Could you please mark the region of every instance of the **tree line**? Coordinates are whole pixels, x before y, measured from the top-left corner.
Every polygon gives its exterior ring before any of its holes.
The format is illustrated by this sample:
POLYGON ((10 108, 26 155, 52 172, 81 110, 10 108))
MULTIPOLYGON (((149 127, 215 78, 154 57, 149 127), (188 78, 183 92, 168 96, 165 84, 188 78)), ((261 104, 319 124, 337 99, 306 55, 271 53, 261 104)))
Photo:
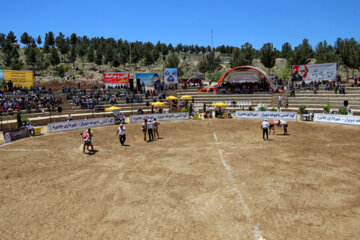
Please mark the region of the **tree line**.
POLYGON ((131 63, 136 65, 140 63, 148 67, 162 59, 166 67, 178 67, 180 62, 179 57, 185 59, 191 54, 201 55, 197 68, 202 73, 211 73, 221 68, 219 53, 230 57, 230 67, 245 65, 252 65, 253 59, 259 59, 264 66, 269 69, 275 66, 275 58, 285 58, 289 66, 309 63, 313 57, 318 63, 336 62, 348 69, 360 69, 360 43, 353 38, 349 39, 338 38, 333 45, 324 41, 319 43, 313 48, 309 43, 308 39, 304 39, 301 44, 294 47, 286 41, 279 50, 275 48, 272 43, 265 43, 261 49, 256 49, 248 42, 239 47, 222 45, 215 48, 209 46, 187 45, 179 44, 175 46, 159 42, 155 44, 150 42, 131 42, 121 39, 117 40, 113 38, 79 36, 75 33, 67 36, 60 32, 56 37, 51 31, 42 36, 34 37, 25 32, 18 38, 11 30, 8 34, 0 33, 0 63, 7 68, 18 70, 22 69, 25 64, 20 58, 19 50, 21 46, 24 50, 25 63, 34 70, 44 71, 51 66, 56 69, 60 63, 72 63, 74 67, 76 62, 96 64, 100 69, 104 65, 108 65, 114 68, 131 63))

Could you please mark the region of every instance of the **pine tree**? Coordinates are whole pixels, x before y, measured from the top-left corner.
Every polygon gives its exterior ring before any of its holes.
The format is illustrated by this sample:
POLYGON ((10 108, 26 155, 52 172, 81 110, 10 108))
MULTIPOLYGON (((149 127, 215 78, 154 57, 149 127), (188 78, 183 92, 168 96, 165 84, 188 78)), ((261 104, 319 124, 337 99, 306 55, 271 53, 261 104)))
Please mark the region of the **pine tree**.
POLYGON ((335 62, 337 61, 337 57, 334 48, 325 41, 318 43, 316 47, 316 63, 326 63, 335 62))
POLYGON ((37 68, 42 71, 42 75, 44 75, 44 70, 46 70, 49 66, 50 64, 44 53, 44 52, 39 50, 37 55, 36 64, 37 68))
POLYGON ((50 52, 50 56, 49 58, 51 65, 53 65, 54 68, 57 69, 57 65, 61 62, 60 61, 59 55, 56 48, 51 48, 50 52))
POLYGON ((36 63, 37 57, 37 49, 34 48, 30 46, 25 49, 26 63, 29 65, 31 65, 33 70, 35 70, 36 63))
POLYGON ((6 39, 9 40, 10 43, 17 43, 17 40, 15 35, 14 32, 10 31, 7 35, 6 39))
POLYGON ((75 68, 75 62, 77 58, 77 53, 75 45, 74 44, 71 48, 69 56, 70 63, 71 61, 73 64, 73 68, 75 68))
POLYGON ((31 42, 31 37, 27 34, 29 33, 25 32, 21 35, 20 42, 25 45, 29 45, 31 42))
POLYGON ((308 41, 308 39, 304 39, 302 43, 296 47, 295 48, 289 62, 290 65, 297 65, 308 64, 313 56, 313 50, 311 46, 308 41))
POLYGON ((102 52, 99 48, 96 52, 95 64, 97 64, 100 68, 100 72, 101 70, 101 69, 103 62, 103 57, 102 52))
POLYGON ((275 66, 276 54, 272 43, 265 43, 261 49, 260 50, 260 59, 262 64, 267 68, 268 68, 268 73, 270 76, 270 69, 275 66))
POLYGON ((87 58, 88 62, 92 63, 92 67, 93 69, 93 64, 95 59, 94 48, 91 46, 89 49, 88 53, 87 54, 87 58))
POLYGON ((42 44, 42 40, 40 35, 39 35, 36 40, 37 44, 40 46, 42 44))
POLYGON ((178 68, 180 61, 176 53, 174 52, 169 55, 168 56, 166 60, 165 67, 170 68, 178 68))
POLYGON ((290 43, 286 42, 282 45, 281 55, 283 59, 284 58, 288 60, 286 61, 290 61, 290 59, 292 55, 292 51, 293 51, 291 46, 290 43))

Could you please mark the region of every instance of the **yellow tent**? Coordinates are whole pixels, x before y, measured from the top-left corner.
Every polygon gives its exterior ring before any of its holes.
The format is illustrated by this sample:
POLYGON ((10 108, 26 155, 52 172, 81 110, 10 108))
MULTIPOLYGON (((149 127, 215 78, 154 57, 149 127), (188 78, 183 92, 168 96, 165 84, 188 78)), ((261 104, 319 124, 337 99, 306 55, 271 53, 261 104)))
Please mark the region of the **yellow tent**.
POLYGON ((228 105, 222 102, 218 102, 218 103, 212 105, 215 107, 225 107, 228 105))
POLYGON ((182 99, 192 99, 193 97, 189 95, 185 95, 180 98, 182 99))
POLYGON ((177 100, 178 98, 174 96, 169 96, 165 98, 167 99, 165 100, 177 100))
POLYGON ((161 106, 166 105, 164 103, 160 102, 156 102, 151 104, 154 106, 161 106))
POLYGON ((121 108, 119 107, 111 106, 113 107, 106 108, 105 111, 108 112, 114 111, 117 110, 121 110, 121 108))

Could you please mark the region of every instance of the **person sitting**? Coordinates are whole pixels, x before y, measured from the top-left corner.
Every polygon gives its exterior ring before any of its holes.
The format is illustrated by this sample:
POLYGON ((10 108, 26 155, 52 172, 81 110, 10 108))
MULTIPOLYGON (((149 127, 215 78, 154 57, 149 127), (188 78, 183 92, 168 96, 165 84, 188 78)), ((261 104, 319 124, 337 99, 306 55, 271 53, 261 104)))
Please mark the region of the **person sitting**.
POLYGON ((208 119, 209 117, 208 113, 206 112, 205 111, 204 118, 204 119, 208 119))
POLYGON ((25 125, 27 128, 30 134, 30 135, 34 136, 35 134, 34 127, 33 126, 28 123, 30 122, 26 122, 26 125, 25 125))

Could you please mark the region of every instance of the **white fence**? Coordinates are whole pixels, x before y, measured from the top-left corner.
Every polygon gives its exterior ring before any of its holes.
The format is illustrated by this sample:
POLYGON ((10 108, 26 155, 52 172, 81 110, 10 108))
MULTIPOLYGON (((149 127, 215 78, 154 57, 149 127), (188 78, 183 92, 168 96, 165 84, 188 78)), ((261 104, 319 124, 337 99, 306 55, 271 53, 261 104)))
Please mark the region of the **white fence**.
POLYGON ((334 123, 339 124, 360 125, 360 116, 341 115, 327 114, 318 114, 316 113, 315 112, 313 121, 316 122, 334 123))
POLYGON ((295 112, 281 112, 261 111, 236 111, 236 115, 235 113, 236 118, 249 119, 263 119, 290 120, 297 120, 297 113, 295 112))
POLYGON ((149 114, 135 115, 131 115, 130 118, 130 123, 142 122, 146 119, 148 120, 152 120, 156 117, 157 121, 171 121, 184 120, 188 120, 189 118, 189 113, 187 112, 181 112, 179 113, 169 113, 149 114))
POLYGON ((64 122, 60 122, 50 123, 48 125, 48 131, 51 132, 56 132, 74 130, 78 129, 91 128, 97 127, 110 125, 114 125, 114 118, 112 117, 105 117, 103 118, 97 118, 82 120, 76 120, 64 122))

